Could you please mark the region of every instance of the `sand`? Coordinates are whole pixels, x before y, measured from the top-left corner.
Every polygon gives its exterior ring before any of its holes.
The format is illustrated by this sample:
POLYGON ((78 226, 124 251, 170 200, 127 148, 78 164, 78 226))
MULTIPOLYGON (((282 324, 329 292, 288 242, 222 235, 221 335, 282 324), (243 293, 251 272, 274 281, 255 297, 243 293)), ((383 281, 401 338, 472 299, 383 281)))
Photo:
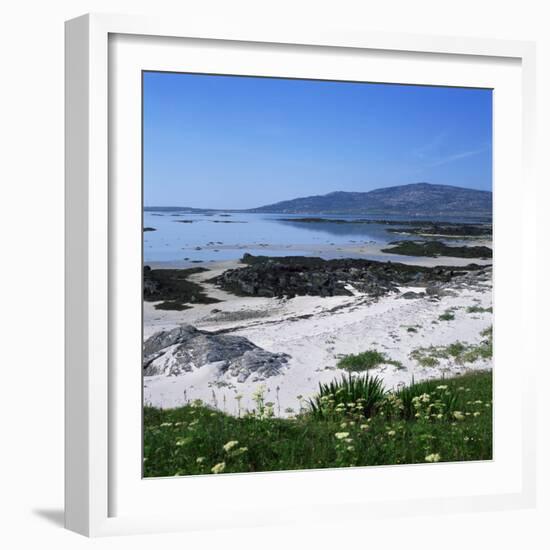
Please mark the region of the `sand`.
MULTIPOLYGON (((492 325, 492 313, 467 313, 467 307, 475 305, 485 308, 492 307, 492 287, 490 283, 480 283, 468 289, 456 289, 453 296, 446 296, 437 301, 426 299, 406 299, 394 294, 375 300, 356 292, 354 296, 326 297, 302 296, 291 299, 237 297, 203 282, 227 269, 243 266, 237 262, 206 264, 210 271, 194 275, 190 278, 203 284, 208 294, 223 301, 213 304, 200 304, 181 312, 156 310, 153 303, 144 303, 144 339, 158 331, 171 329, 182 323, 188 323, 202 330, 215 331, 223 329, 244 337, 266 350, 287 353, 291 358, 281 374, 260 382, 237 383, 233 377, 220 378, 215 363, 178 376, 144 377, 144 403, 164 408, 177 407, 197 398, 233 415, 253 406, 252 394, 261 386, 265 387, 266 400, 273 403, 276 415, 288 416, 296 413, 317 390, 320 382, 328 382, 346 373, 335 366, 342 355, 375 349, 402 363, 404 368, 400 369, 392 365, 382 365, 369 372, 382 378, 388 389, 417 380, 452 376, 468 370, 492 368, 491 360, 481 360, 465 365, 456 365, 453 360, 443 359, 437 367, 422 367, 409 356, 414 348, 445 345, 458 341, 476 345, 481 339, 480 332, 492 325), (452 308, 456 319, 450 321, 441 321, 438 316, 452 308), (416 332, 407 331, 407 327, 414 327, 416 332)), ((450 265, 460 265, 456 258, 406 258, 399 256, 400 260, 428 265, 443 265, 442 260, 451 260, 450 265)), ((421 288, 405 287, 401 291, 421 291, 421 288)))

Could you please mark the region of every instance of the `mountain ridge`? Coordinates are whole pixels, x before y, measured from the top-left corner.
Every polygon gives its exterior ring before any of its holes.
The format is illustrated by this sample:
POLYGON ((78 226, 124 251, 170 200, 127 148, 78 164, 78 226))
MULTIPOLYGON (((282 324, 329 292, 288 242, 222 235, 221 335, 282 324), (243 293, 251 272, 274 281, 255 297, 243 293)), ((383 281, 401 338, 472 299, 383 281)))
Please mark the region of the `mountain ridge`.
POLYGON ((315 195, 287 200, 247 210, 247 212, 293 214, 395 214, 428 215, 441 214, 490 216, 492 212, 492 192, 461 187, 421 182, 376 189, 368 192, 356 192, 336 191, 323 195, 315 195))
POLYGON ((333 191, 323 195, 313 195, 291 199, 249 209, 219 209, 178 206, 145 206, 144 211, 197 213, 212 212, 299 214, 348 214, 352 215, 375 214, 425 216, 444 215, 471 217, 477 216, 492 217, 492 192, 455 186, 419 182, 391 187, 380 188, 365 192, 333 191))

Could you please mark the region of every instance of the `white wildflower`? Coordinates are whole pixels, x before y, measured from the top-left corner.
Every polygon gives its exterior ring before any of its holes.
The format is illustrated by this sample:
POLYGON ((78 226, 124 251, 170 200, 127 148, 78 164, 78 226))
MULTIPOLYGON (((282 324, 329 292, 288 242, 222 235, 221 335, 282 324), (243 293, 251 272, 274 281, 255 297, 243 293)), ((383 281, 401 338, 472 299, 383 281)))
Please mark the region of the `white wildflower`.
POLYGON ((225 462, 221 462, 212 467, 211 471, 213 474, 217 474, 221 473, 225 470, 225 466, 226 466, 225 462))
POLYGON ((234 440, 227 442, 223 447, 224 451, 227 452, 231 451, 233 448, 237 446, 239 442, 235 440, 234 440))
POLYGON ((433 453, 426 456, 425 459, 426 462, 439 462, 441 459, 440 454, 436 453, 433 453))

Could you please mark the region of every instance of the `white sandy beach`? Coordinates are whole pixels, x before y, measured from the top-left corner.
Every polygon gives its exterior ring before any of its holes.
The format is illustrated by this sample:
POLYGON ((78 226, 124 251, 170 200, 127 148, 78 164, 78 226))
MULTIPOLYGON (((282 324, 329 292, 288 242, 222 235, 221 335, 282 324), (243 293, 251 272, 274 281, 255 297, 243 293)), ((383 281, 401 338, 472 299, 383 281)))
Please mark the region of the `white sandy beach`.
MULTIPOLYGON (((208 294, 223 301, 213 304, 199 304, 183 311, 156 310, 152 302, 144 302, 144 339, 159 331, 172 329, 181 324, 188 324, 205 331, 223 331, 244 337, 268 351, 288 353, 290 359, 280 374, 255 383, 250 378, 241 384, 227 373, 221 376, 215 363, 175 376, 152 376, 144 378, 144 403, 165 408, 178 406, 198 398, 233 415, 238 413, 238 396, 242 396, 240 409, 253 408, 252 393, 261 385, 265 386, 266 400, 273 403, 276 415, 285 416, 298 412, 306 399, 316 393, 319 382, 328 382, 345 373, 335 366, 340 356, 375 349, 402 363, 405 368, 400 369, 392 365, 382 365, 369 372, 382 378, 388 388, 424 379, 455 375, 467 369, 491 369, 491 360, 479 360, 466 366, 458 365, 448 359, 441 360, 439 366, 430 368, 419 366, 409 355, 414 348, 445 345, 458 341, 476 345, 481 339, 480 332, 492 325, 492 312, 469 313, 466 308, 476 305, 486 309, 492 307, 492 287, 490 282, 481 281, 466 288, 453 288, 453 295, 434 300, 426 298, 406 299, 399 294, 391 294, 376 300, 363 295, 327 297, 299 296, 291 299, 238 297, 204 282, 227 269, 243 266, 236 261, 203 264, 209 271, 193 275, 189 279, 203 284, 208 294), (450 321, 439 320, 439 316, 449 309, 453 310, 455 319, 450 321), (408 331, 413 326, 416 332, 408 331)), ((386 260, 429 266, 440 265, 490 264, 492 262, 457 258, 417 258, 380 254, 379 245, 361 245, 361 255, 380 255, 386 260)), ((424 290, 407 286, 402 292, 424 290)), ((357 253, 359 246, 352 249, 357 253)))

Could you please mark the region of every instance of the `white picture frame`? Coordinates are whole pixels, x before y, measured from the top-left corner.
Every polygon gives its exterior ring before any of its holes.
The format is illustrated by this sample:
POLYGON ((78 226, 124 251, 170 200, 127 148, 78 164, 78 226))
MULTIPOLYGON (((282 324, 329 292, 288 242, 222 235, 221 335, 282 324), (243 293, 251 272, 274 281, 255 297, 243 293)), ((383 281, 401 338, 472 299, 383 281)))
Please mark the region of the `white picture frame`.
MULTIPOLYGON (((87 15, 66 22, 66 528, 90 536, 95 536, 312 521, 400 515, 528 507, 535 501, 535 434, 534 429, 536 356, 530 319, 535 319, 535 294, 506 250, 512 246, 522 251, 522 265, 534 264, 536 252, 526 235, 535 233, 536 185, 532 177, 535 107, 534 84, 535 49, 533 43, 482 39, 339 31, 304 31, 213 30, 174 20, 112 15, 87 15), (141 226, 123 232, 120 227, 133 228, 136 212, 124 214, 118 205, 122 197, 137 206, 142 190, 131 183, 112 186, 126 166, 133 166, 125 175, 135 173, 135 147, 112 149, 112 141, 127 131, 132 142, 137 141, 132 98, 121 115, 112 110, 118 104, 113 86, 128 86, 146 57, 147 69, 156 69, 161 55, 164 64, 179 63, 182 55, 168 53, 193 41, 193 68, 209 72, 220 66, 220 51, 235 49, 235 63, 248 63, 248 74, 257 74, 253 64, 284 56, 298 59, 293 74, 304 77, 299 55, 382 55, 396 58, 395 68, 407 83, 437 83, 445 85, 491 85, 491 79, 510 114, 496 119, 495 190, 495 263, 503 266, 495 286, 495 366, 502 369, 495 396, 497 436, 503 442, 491 463, 362 468, 325 472, 296 472, 194 477, 183 490, 179 479, 141 480, 127 460, 133 463, 140 420, 135 408, 142 395, 133 395, 134 382, 129 384, 131 397, 123 400, 120 381, 129 374, 117 365, 116 341, 134 338, 135 332, 113 334, 120 321, 118 300, 132 300, 132 283, 124 290, 118 283, 120 264, 129 269, 137 262, 132 234, 141 235, 141 226), (217 503, 208 510, 151 514, 144 502, 174 499, 181 490, 201 504, 217 503), (524 362, 516 380, 505 366, 516 358, 509 345, 515 329, 524 362), (513 412, 499 405, 498 396, 514 390, 519 387, 521 402, 513 412), (310 496, 297 509, 281 504, 294 489, 310 496), (405 60, 426 65, 426 77, 407 75, 405 60), (515 205, 521 216, 518 229, 504 222, 507 210, 515 205), (354 486, 368 478, 373 495, 351 495, 354 486), (273 495, 271 501, 248 503, 245 498, 255 491, 273 495), (316 492, 320 474, 327 482, 330 505, 316 492), (117 427, 122 418, 136 425, 126 440, 117 427), (163 42, 156 53, 147 54, 152 37, 163 42), (479 480, 478 491, 461 481, 461 472, 471 480, 479 480), (509 188, 512 178, 518 179, 515 204, 509 188), (502 298, 513 283, 518 289, 515 298, 502 298), (217 54, 209 57, 200 51, 203 43, 217 54), (396 485, 383 499, 383 483, 396 485), (430 77, 430 63, 436 63, 440 69, 430 77), (242 492, 239 502, 226 496, 242 492), (129 81, 118 78, 128 68, 129 81), (419 486, 429 488, 419 495, 419 486)), ((319 71, 320 63, 310 70, 319 71)))

